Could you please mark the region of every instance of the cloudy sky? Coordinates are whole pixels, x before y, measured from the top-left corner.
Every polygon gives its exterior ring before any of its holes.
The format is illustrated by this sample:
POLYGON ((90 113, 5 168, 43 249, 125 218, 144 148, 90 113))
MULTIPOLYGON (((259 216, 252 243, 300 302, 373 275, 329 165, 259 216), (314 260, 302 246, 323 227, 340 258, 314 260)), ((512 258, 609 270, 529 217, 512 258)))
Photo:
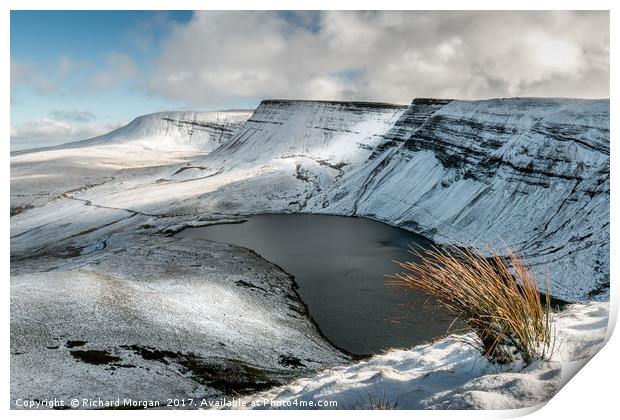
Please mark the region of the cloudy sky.
POLYGON ((144 113, 176 109, 212 110, 255 107, 262 98, 288 98, 379 101, 407 103, 414 97, 430 96, 473 99, 512 96, 537 96, 609 98, 609 14, 605 12, 275 12, 157 12, 109 11, 105 12, 13 11, 11 15, 11 141, 13 150, 91 137, 108 131, 144 113))

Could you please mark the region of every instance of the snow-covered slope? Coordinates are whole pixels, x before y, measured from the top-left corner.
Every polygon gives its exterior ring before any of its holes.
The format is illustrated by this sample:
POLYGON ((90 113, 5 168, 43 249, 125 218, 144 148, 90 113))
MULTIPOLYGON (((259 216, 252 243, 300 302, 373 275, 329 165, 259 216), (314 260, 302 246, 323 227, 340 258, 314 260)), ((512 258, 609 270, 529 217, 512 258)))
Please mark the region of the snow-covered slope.
POLYGON ((72 143, 65 146, 89 146, 107 144, 117 144, 127 146, 136 146, 148 149, 164 151, 183 151, 210 152, 228 140, 236 130, 241 125, 252 115, 252 110, 232 110, 217 112, 194 112, 190 111, 160 112, 141 116, 136 118, 128 124, 109 133, 92 139, 72 143))
MULTIPOLYGON (((351 214, 375 218, 422 233, 439 242, 459 241, 468 244, 493 243, 499 247, 503 241, 523 254, 543 279, 550 275, 554 295, 569 299, 607 298, 609 280, 609 102, 525 98, 482 101, 451 101, 417 124, 408 124, 408 130, 396 127, 365 164, 336 182, 328 191, 315 197, 308 205, 308 211, 351 214)), ((407 113, 416 113, 421 101, 414 101, 407 113)))
POLYGON ((230 245, 190 239, 168 238, 157 235, 118 235, 71 255, 43 257, 13 262, 11 283, 11 404, 14 409, 16 399, 39 400, 55 397, 68 403, 71 398, 155 400, 165 404, 167 398, 217 398, 265 388, 308 372, 346 362, 348 358, 325 341, 307 315, 306 307, 298 298, 292 277, 251 251, 230 245))
POLYGON ((312 376, 296 380, 289 384, 247 398, 234 408, 279 408, 283 409, 318 408, 321 402, 335 402, 331 409, 516 409, 544 405, 570 378, 576 361, 580 368, 602 347, 606 338, 609 308, 607 303, 591 303, 587 305, 574 305, 556 317, 554 327, 557 332, 556 350, 549 361, 538 361, 523 369, 520 363, 504 366, 488 363, 471 344, 473 336, 452 336, 438 342, 409 349, 393 350, 359 363, 329 369, 312 376), (299 405, 313 402, 313 407, 299 405))
MULTIPOLYGON (((605 300, 609 295, 609 101, 522 98, 469 101, 417 99, 409 106, 365 103, 265 100, 246 122, 241 124, 225 143, 208 153, 210 140, 198 149, 170 152, 167 146, 189 145, 197 126, 148 116, 121 132, 62 148, 11 156, 11 200, 37 206, 11 217, 12 320, 12 393, 43 399, 52 388, 69 390, 68 395, 98 395, 112 371, 120 379, 115 390, 132 390, 144 398, 143 382, 153 383, 159 396, 194 390, 197 395, 211 392, 186 373, 187 363, 199 368, 177 346, 185 347, 202 360, 216 355, 224 368, 236 359, 282 379, 297 370, 288 361, 303 360, 309 378, 300 387, 275 390, 268 395, 314 397, 329 391, 351 402, 346 386, 365 392, 386 383, 414 393, 427 376, 415 364, 427 363, 430 370, 440 369, 437 358, 445 358, 456 372, 465 375, 455 382, 442 382, 450 372, 440 371, 430 379, 443 388, 421 400, 426 406, 509 407, 542 401, 557 389, 557 367, 545 365, 528 376, 470 369, 475 352, 466 352, 454 338, 425 349, 403 350, 372 361, 313 376, 311 370, 340 364, 347 358, 323 341, 291 291, 290 277, 245 249, 171 240, 164 236, 185 226, 240 221, 247 214, 271 212, 325 213, 369 217, 421 233, 440 243, 459 241, 469 245, 504 241, 526 258, 543 280, 550 278, 553 295, 568 300, 605 300), (111 364, 128 364, 134 367, 100 365, 96 369, 76 359, 71 340, 87 341, 83 351, 105 351, 111 364), (135 346, 168 355, 158 362, 142 357, 135 346), (197 325, 192 329, 170 329, 189 314, 197 325), (42 375, 39 366, 51 356, 58 367, 42 375), (160 133, 172 134, 157 148, 143 147, 144 138, 157 146, 160 133), (102 335, 93 318, 117 330, 102 335), (242 304, 224 307, 221 295, 242 304), (154 302, 161 302, 166 313, 151 310, 154 302), (219 353, 221 337, 233 337, 219 353), (270 336, 261 336, 268 326, 270 336), (295 359, 282 351, 288 348, 295 359)), ((587 352, 598 345, 591 332, 599 334, 606 312, 593 307, 567 336, 587 352)), ((198 124, 205 139, 215 132, 198 124)))
POLYGON ((225 172, 251 168, 262 167, 266 164, 275 169, 295 168, 296 177, 303 177, 307 170, 317 177, 306 181, 322 183, 324 176, 334 173, 340 175, 345 167, 361 163, 383 139, 383 135, 388 132, 406 108, 405 106, 379 103, 275 100, 265 100, 227 143, 208 156, 194 163, 196 167, 185 172, 174 179, 188 179, 204 176, 205 171, 216 166, 225 172))
POLYGON ((195 159, 195 155, 208 153, 227 141, 253 112, 248 110, 233 110, 217 112, 161 112, 138 117, 125 126, 99 137, 52 147, 15 152, 11 154, 11 214, 52 201, 66 194, 108 182, 119 175, 118 171, 139 168, 152 167, 195 159))

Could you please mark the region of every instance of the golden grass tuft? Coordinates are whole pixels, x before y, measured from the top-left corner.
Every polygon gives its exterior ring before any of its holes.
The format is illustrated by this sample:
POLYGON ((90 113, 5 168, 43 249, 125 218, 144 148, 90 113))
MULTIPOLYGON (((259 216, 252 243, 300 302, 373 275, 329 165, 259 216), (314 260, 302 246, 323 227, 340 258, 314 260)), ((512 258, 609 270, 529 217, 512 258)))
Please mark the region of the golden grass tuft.
POLYGON ((551 328, 551 305, 548 287, 543 302, 536 278, 519 257, 507 247, 504 257, 494 248, 488 247, 488 257, 478 250, 450 245, 443 250, 436 248, 421 253, 415 250, 410 250, 421 262, 396 262, 408 272, 391 276, 391 283, 421 289, 469 325, 480 340, 481 351, 491 362, 508 363, 520 358, 526 365, 537 359, 549 358, 553 345, 553 336, 551 328))

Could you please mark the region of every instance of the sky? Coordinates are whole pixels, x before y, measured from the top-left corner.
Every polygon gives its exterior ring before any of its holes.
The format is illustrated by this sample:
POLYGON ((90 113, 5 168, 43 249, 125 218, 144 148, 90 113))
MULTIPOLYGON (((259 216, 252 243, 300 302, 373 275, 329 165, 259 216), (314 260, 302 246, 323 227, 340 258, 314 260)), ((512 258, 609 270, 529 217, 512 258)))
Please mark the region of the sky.
POLYGON ((265 98, 281 98, 378 101, 407 104, 415 97, 446 97, 464 99, 522 96, 609 98, 609 12, 520 11, 492 12, 477 11, 439 12, 406 11, 398 12, 312 11, 308 12, 134 11, 11 11, 11 146, 14 150, 94 137, 121 126, 139 115, 166 110, 210 110, 254 108, 265 98))

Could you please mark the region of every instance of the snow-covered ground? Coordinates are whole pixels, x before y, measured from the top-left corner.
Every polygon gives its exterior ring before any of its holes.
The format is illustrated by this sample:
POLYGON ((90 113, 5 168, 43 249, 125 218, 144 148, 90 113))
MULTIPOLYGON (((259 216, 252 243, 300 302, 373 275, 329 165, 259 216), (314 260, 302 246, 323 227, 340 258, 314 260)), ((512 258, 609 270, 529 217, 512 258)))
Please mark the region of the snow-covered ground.
POLYGON ((64 144, 60 146, 15 152, 11 156, 11 213, 22 211, 33 206, 39 206, 59 198, 63 195, 90 188, 125 176, 123 172, 137 168, 150 168, 167 164, 181 165, 213 150, 227 141, 238 128, 251 116, 252 112, 246 110, 218 112, 162 112, 138 117, 128 124, 112 132, 92 139, 64 144))
MULTIPOLYGON (((328 371, 312 378, 313 371, 346 363, 347 358, 323 340, 292 290, 290 276, 244 249, 201 242, 175 240, 165 236, 184 227, 241 220, 248 214, 290 212, 324 213, 368 217, 421 233, 439 243, 458 241, 473 245, 502 240, 523 254, 541 278, 551 278, 553 295, 571 301, 607 300, 609 293, 609 101, 522 98, 469 101, 417 99, 409 106, 367 103, 265 100, 253 114, 234 112, 236 118, 189 113, 157 114, 138 118, 125 127, 99 138, 43 150, 16 153, 11 156, 12 394, 25 392, 32 398, 42 398, 51 388, 66 395, 88 395, 108 387, 113 391, 131 390, 139 396, 144 382, 150 380, 160 396, 186 392, 214 396, 229 394, 232 385, 212 376, 215 365, 233 375, 237 389, 252 389, 245 379, 270 384, 304 374, 311 382, 335 380, 328 371), (108 363, 94 365, 76 357, 75 350, 103 352, 108 363), (64 373, 54 384, 53 372, 38 376, 39 367, 48 359, 64 373), (242 370, 230 371, 230 360, 241 360, 242 370), (70 341, 86 341, 82 349, 70 346, 70 341), (170 328, 184 322, 192 327, 170 328)), ((513 406, 543 401, 558 385, 559 359, 527 368, 531 374, 497 372, 453 337, 430 347, 395 351, 363 363, 339 367, 333 372, 351 372, 350 383, 372 383, 415 384, 425 380, 418 362, 441 371, 441 363, 451 364, 461 379, 445 376, 448 385, 468 389, 457 395, 424 388, 420 404, 440 406, 513 406), (541 392, 539 400, 523 390, 530 381, 541 392)), ((596 347, 606 312, 602 303, 575 308, 575 327, 566 327, 570 314, 558 316, 558 327, 571 343, 561 354, 581 354, 590 343, 596 347)), ((322 392, 308 383, 306 397, 322 392)), ((337 394, 339 385, 325 385, 337 394)), ((415 386, 408 391, 413 405, 415 386)), ((354 404, 349 394, 342 402, 354 404)), ((441 384, 439 372, 433 383, 441 384)))
POLYGON ((452 336, 434 343, 405 350, 393 350, 362 362, 329 369, 308 377, 296 380, 289 384, 247 397, 241 403, 236 403, 235 408, 278 408, 282 409, 321 408, 319 404, 330 401, 337 403, 328 408, 349 409, 511 409, 531 407, 546 403, 570 378, 562 368, 566 362, 580 361, 584 364, 603 346, 607 331, 609 307, 607 303, 591 303, 583 305, 574 305, 557 315, 554 325, 556 332, 556 351, 549 361, 537 361, 524 368, 518 362, 508 366, 492 365, 470 344, 473 336, 452 336), (315 406, 309 407, 311 401, 315 406))
POLYGON ((225 244, 152 235, 126 235, 120 234, 70 255, 49 255, 39 258, 14 261, 11 282, 11 386, 12 404, 19 398, 31 400, 56 397, 68 401, 72 398, 155 400, 163 402, 168 398, 213 398, 266 388, 313 370, 348 362, 349 358, 333 347, 320 335, 295 291, 292 277, 249 250, 225 244))

